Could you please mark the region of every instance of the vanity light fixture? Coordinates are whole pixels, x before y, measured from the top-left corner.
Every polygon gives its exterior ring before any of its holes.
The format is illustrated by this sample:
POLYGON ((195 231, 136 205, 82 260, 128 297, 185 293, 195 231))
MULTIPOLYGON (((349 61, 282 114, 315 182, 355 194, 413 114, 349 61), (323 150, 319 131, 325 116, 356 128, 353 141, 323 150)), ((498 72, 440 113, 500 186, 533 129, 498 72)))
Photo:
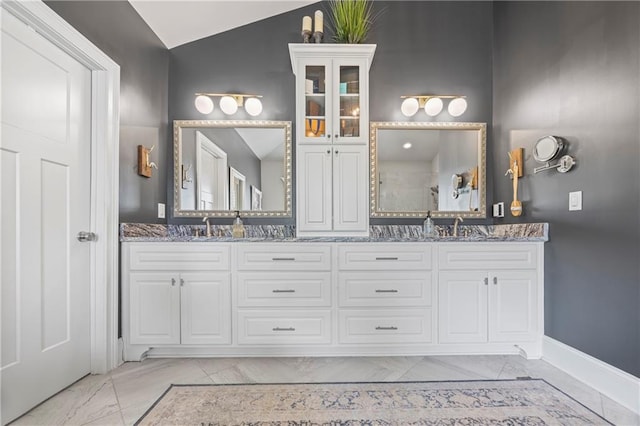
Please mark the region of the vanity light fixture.
POLYGON ((232 115, 236 113, 239 107, 243 107, 248 114, 255 117, 259 115, 262 111, 262 102, 260 101, 261 95, 249 94, 232 94, 210 93, 196 93, 195 106, 198 111, 203 114, 210 114, 214 109, 213 97, 220 97, 220 109, 227 115, 232 115))
POLYGON ((447 109, 450 115, 454 117, 458 117, 466 111, 467 107, 465 96, 453 95, 406 95, 400 97, 404 100, 401 106, 401 112, 408 117, 415 115, 420 108, 424 109, 426 114, 432 117, 436 116, 442 112, 444 105, 443 99, 451 99, 447 109))

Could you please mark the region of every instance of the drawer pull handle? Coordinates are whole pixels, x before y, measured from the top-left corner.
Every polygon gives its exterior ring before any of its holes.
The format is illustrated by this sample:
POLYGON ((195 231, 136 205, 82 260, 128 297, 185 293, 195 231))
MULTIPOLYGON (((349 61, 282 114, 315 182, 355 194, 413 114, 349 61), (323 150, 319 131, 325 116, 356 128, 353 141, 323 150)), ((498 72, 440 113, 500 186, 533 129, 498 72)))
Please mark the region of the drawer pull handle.
POLYGON ((486 276, 484 279, 484 285, 488 285, 488 279, 486 276))
POLYGON ((175 278, 172 278, 171 281, 171 285, 174 286, 175 286, 176 282, 175 278))
POLYGON ((399 260, 398 257, 376 257, 375 259, 378 261, 395 261, 399 260))
POLYGON ((498 284, 498 280, 497 277, 494 276, 493 279, 493 284, 496 285, 498 284))
POLYGON ((375 292, 378 293, 398 293, 398 290, 394 289, 376 289, 375 292))
POLYGON ((295 261, 295 257, 275 257, 271 259, 274 261, 295 261))
POLYGON ((398 329, 397 327, 393 326, 386 327, 382 326, 378 326, 374 329, 378 330, 391 331, 397 331, 398 329))
POLYGON ((292 327, 285 328, 276 327, 272 329, 272 331, 277 332, 284 332, 282 331, 294 332, 296 328, 292 327))
POLYGON ((295 293, 295 289, 275 289, 271 291, 273 292, 271 293, 295 293))

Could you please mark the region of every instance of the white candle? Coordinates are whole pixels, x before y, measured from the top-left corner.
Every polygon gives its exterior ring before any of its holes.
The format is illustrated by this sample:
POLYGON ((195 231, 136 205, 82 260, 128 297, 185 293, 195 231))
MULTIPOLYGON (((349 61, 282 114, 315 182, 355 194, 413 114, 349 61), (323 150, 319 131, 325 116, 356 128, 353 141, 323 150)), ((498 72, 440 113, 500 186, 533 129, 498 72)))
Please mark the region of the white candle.
POLYGON ((315 12, 315 32, 318 32, 323 33, 323 13, 319 10, 315 12))
POLYGON ((302 30, 303 32, 307 31, 311 32, 312 26, 312 21, 310 16, 305 16, 303 17, 302 26, 302 30))

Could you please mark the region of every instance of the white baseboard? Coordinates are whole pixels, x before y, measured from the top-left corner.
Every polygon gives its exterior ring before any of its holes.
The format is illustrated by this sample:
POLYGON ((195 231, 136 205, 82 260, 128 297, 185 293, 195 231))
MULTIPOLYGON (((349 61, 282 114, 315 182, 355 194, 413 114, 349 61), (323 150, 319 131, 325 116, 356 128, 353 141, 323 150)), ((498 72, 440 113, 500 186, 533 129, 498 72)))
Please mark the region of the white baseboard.
POLYGON ((542 343, 543 360, 562 370, 637 414, 640 415, 640 378, 634 376, 567 345, 544 335, 542 343))

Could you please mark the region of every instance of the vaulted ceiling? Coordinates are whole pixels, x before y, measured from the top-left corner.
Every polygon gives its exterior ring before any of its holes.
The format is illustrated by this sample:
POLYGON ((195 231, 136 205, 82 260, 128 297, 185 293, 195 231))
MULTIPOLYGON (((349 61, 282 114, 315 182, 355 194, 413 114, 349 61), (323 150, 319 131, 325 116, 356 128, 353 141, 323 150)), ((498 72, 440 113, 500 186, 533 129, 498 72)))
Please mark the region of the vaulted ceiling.
POLYGON ((169 49, 200 39, 292 10, 314 3, 314 1, 302 0, 207 0, 191 1, 169 0, 129 0, 130 3, 165 45, 169 49))

